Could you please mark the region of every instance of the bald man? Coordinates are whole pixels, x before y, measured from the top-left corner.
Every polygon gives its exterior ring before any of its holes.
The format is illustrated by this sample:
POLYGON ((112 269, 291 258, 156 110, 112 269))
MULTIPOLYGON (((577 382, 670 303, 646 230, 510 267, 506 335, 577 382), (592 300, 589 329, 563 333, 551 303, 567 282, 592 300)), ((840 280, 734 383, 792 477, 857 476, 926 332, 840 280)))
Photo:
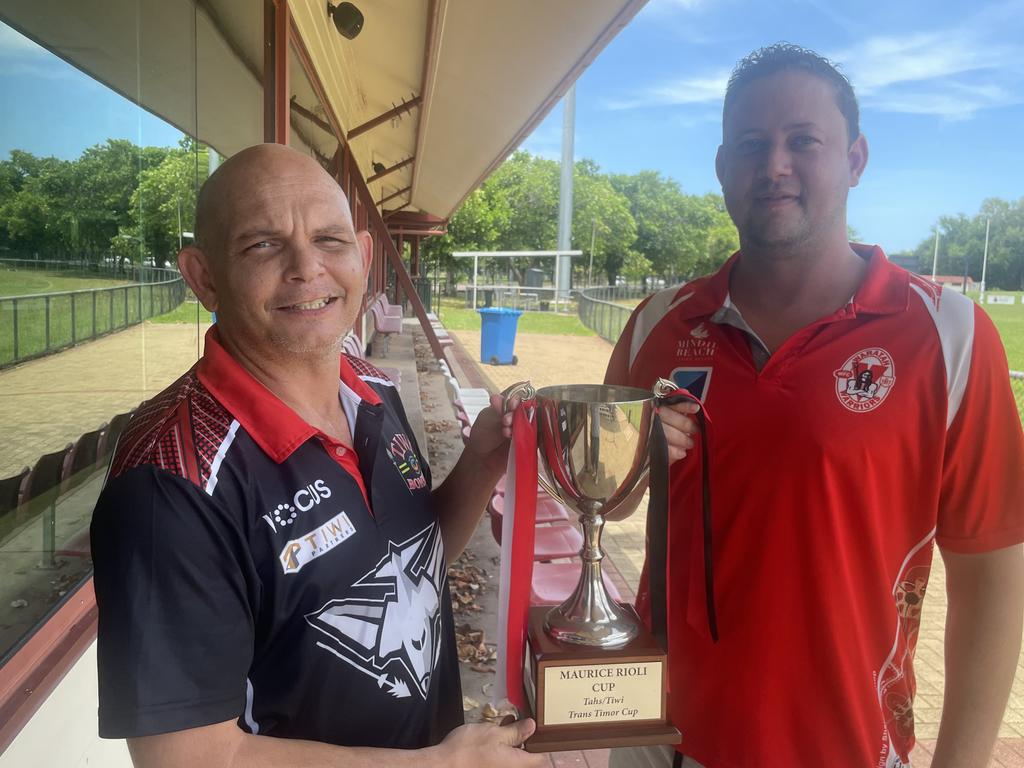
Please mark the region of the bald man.
POLYGON ((464 724, 446 565, 463 550, 505 465, 510 425, 497 396, 475 425, 466 450, 447 480, 435 490, 393 384, 373 366, 340 354, 340 345, 361 309, 373 250, 369 233, 355 232, 344 194, 316 162, 280 145, 260 145, 233 156, 208 179, 199 196, 196 245, 180 251, 179 270, 204 306, 218 315, 199 363, 137 412, 121 440, 91 526, 99 620, 100 735, 125 739, 139 768, 183 766, 538 766, 539 759, 516 748, 533 730, 532 720, 503 727, 464 724))

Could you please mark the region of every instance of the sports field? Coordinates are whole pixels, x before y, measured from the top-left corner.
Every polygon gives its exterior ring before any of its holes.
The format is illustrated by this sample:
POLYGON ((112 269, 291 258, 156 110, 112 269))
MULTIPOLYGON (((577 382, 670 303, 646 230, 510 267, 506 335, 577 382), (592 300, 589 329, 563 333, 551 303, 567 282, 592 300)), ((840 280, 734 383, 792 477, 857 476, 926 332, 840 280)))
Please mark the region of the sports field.
POLYGON ((69 276, 65 273, 45 271, 0 269, 0 297, 5 297, 109 287, 126 284, 131 281, 97 277, 81 277, 69 276))
POLYGON ((65 272, 0 268, 0 365, 17 362, 61 349, 138 322, 156 312, 169 310, 181 301, 182 289, 178 283, 139 286, 131 280, 76 275, 65 272))

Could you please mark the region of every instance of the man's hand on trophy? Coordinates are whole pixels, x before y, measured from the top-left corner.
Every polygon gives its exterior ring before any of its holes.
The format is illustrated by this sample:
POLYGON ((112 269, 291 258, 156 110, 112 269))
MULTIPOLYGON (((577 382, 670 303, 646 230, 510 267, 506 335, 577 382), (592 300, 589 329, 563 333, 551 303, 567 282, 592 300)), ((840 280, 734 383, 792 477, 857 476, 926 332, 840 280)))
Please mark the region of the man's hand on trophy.
POLYGON ((508 452, 512 431, 513 412, 520 402, 519 397, 512 397, 506 402, 501 394, 490 394, 490 405, 479 413, 472 426, 469 439, 466 445, 466 451, 474 456, 488 468, 499 474, 504 472, 508 461, 508 452))
POLYGON ((660 417, 668 446, 668 456, 670 464, 686 456, 688 451, 694 447, 693 435, 697 432, 698 428, 696 421, 692 418, 700 409, 699 404, 689 401, 685 401, 672 405, 663 405, 656 408, 660 417))
POLYGON ((453 731, 436 747, 439 766, 443 765, 447 768, 540 768, 550 764, 548 756, 541 754, 532 754, 519 749, 522 744, 536 730, 533 719, 525 719, 502 726, 487 723, 463 725, 453 731))

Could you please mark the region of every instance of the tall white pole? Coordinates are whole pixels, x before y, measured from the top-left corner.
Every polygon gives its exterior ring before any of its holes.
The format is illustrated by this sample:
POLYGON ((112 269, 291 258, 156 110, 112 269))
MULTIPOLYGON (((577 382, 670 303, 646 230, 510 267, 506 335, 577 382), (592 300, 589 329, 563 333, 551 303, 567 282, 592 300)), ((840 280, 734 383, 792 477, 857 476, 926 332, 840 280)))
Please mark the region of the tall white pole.
POLYGON ((477 308, 477 296, 478 262, 478 256, 474 256, 473 288, 473 308, 474 312, 477 308))
POLYGON ((592 237, 590 249, 590 254, 588 270, 587 284, 588 288, 592 286, 592 271, 594 250, 596 239, 596 218, 592 222, 592 237))
MULTIPOLYGON (((565 253, 571 249, 573 202, 574 138, 575 112, 575 84, 568 91, 563 101, 564 107, 563 118, 558 240, 558 250, 565 253)), ((566 298, 571 279, 571 256, 560 254, 556 257, 555 306, 557 312, 559 299, 566 298)))
POLYGON ((981 279, 980 294, 980 303, 984 304, 985 297, 984 296, 986 288, 987 252, 988 254, 989 240, 989 233, 991 220, 989 216, 986 221, 986 231, 984 252, 983 259, 983 270, 981 279))
POLYGON ((936 225, 935 237, 935 241, 933 261, 932 279, 934 281, 937 275, 937 260, 939 241, 939 229, 936 225))

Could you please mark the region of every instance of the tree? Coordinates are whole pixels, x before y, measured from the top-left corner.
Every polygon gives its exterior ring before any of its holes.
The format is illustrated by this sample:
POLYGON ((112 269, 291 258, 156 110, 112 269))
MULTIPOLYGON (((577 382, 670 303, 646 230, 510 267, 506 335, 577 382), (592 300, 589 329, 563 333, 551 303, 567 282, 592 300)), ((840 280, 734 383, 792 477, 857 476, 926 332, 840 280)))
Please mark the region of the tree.
POLYGON ((131 224, 127 227, 123 227, 115 237, 137 238, 142 244, 141 255, 152 257, 156 266, 164 267, 178 250, 181 232, 194 230, 197 191, 206 177, 208 149, 203 148, 197 151, 191 139, 185 137, 178 148, 168 151, 159 164, 141 171, 138 186, 131 196, 131 224))

